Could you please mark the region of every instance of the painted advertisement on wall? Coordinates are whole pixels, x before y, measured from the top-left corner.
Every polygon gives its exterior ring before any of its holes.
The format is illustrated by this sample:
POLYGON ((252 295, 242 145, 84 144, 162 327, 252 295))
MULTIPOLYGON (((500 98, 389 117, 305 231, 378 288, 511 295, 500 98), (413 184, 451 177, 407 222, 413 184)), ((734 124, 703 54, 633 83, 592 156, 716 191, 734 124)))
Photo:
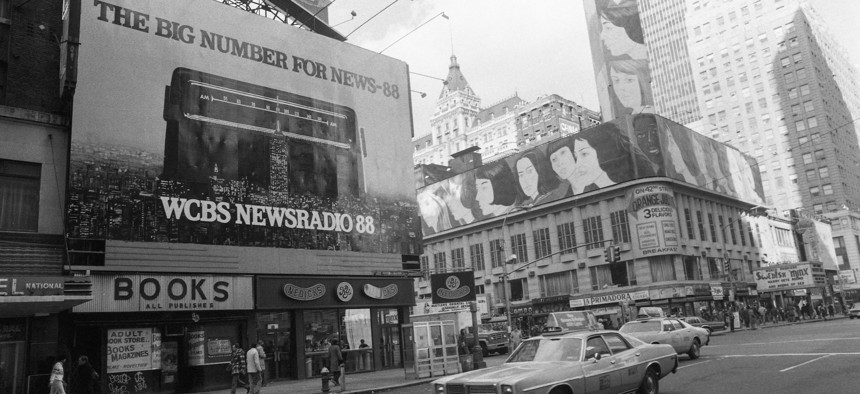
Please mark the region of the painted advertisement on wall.
POLYGON ((755 160, 734 149, 659 116, 651 114, 640 114, 616 119, 546 143, 419 189, 417 198, 425 236, 494 217, 501 217, 519 207, 530 207, 589 192, 634 179, 664 176, 756 204, 763 203, 763 189, 755 160))
POLYGON ((654 103, 649 65, 649 58, 636 0, 585 0, 585 6, 593 63, 595 71, 601 110, 605 119, 615 119, 625 115, 654 112, 654 103))
POLYGON ((634 239, 639 244, 631 250, 634 252, 634 258, 638 258, 668 254, 677 254, 679 249, 677 207, 675 201, 673 189, 668 185, 660 184, 646 184, 633 187, 627 192, 628 210, 628 217, 631 230, 635 235, 634 239))
POLYGON ((796 226, 796 231, 801 234, 807 254, 807 260, 812 261, 821 262, 824 269, 831 270, 838 270, 836 253, 832 235, 832 229, 830 224, 809 218, 803 217, 798 219, 796 226))
POLYGON ((71 237, 139 242, 163 242, 417 254, 420 242, 412 182, 410 97, 407 65, 401 61, 211 1, 195 0, 179 3, 163 0, 140 2, 121 0, 109 2, 96 1, 82 5, 79 68, 72 132, 68 233, 71 237))

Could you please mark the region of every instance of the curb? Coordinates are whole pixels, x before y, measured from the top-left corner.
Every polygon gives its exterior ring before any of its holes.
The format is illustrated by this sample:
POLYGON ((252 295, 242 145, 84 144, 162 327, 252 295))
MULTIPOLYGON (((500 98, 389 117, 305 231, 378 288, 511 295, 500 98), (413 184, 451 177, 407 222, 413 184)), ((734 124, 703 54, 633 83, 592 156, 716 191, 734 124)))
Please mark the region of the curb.
POLYGON ((428 379, 411 381, 403 383, 386 386, 377 387, 352 391, 345 391, 341 394, 373 394, 378 393, 384 391, 407 387, 416 386, 423 384, 432 382, 436 378, 431 378, 433 379, 428 379))
POLYGON ((739 328, 732 331, 728 328, 717 333, 712 333, 711 336, 719 336, 738 332, 751 331, 756 331, 762 329, 780 327, 819 322, 824 322, 844 319, 848 317, 842 316, 835 316, 825 320, 823 319, 815 319, 801 320, 793 322, 789 322, 779 323, 775 325, 758 325, 755 329, 746 327, 739 328))

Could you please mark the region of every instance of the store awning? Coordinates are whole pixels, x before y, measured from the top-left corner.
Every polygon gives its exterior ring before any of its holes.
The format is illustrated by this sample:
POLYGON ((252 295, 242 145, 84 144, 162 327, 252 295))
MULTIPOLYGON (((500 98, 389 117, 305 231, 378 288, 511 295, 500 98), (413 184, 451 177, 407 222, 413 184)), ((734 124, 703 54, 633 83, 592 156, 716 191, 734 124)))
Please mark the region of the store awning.
POLYGON ((92 296, 22 296, 18 297, 8 297, 0 298, 0 316, 9 317, 24 317, 38 315, 55 314, 70 309, 75 306, 91 300, 92 296))

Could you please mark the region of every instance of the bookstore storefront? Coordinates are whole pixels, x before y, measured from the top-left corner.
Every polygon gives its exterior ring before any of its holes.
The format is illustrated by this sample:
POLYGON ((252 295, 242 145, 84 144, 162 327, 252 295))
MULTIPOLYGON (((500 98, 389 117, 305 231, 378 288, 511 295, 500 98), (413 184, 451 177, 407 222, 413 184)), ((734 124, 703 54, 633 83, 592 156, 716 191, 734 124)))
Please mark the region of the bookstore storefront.
POLYGON ((403 366, 400 325, 407 322, 409 308, 414 305, 412 280, 407 278, 308 277, 267 276, 257 278, 256 288, 257 296, 256 314, 257 337, 264 341, 267 356, 274 355, 268 362, 268 368, 278 372, 276 378, 306 378, 317 377, 324 366, 328 367, 328 347, 336 339, 345 353, 345 373, 360 373, 403 366))
POLYGON ((74 327, 72 357, 87 355, 98 372, 103 376, 101 392, 133 392, 138 393, 193 392, 229 387, 231 376, 223 373, 230 360, 232 343, 247 349, 253 337, 247 332, 253 321, 253 281, 251 276, 126 274, 94 275, 94 301, 76 307, 70 318, 74 327))

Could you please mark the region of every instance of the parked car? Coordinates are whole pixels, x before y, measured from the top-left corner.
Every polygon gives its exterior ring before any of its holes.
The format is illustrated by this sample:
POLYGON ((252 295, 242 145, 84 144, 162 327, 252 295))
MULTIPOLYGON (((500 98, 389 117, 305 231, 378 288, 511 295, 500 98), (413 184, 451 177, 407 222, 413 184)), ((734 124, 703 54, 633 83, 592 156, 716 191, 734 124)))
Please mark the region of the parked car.
POLYGON ((525 340, 502 365, 444 377, 432 382, 435 394, 474 393, 533 393, 537 394, 580 393, 619 393, 635 391, 654 394, 659 393, 659 380, 678 369, 678 356, 671 346, 665 344, 651 345, 616 331, 601 330, 548 333, 525 340))
MULTIPOLYGON (((491 324, 479 324, 478 336, 479 344, 482 350, 482 354, 485 358, 491 353, 505 354, 508 352, 509 342, 509 334, 504 331, 498 330, 491 324)), ((469 329, 470 333, 465 338, 466 345, 470 348, 475 345, 471 329, 469 329)))
POLYGON ((697 359, 700 355, 700 346, 706 346, 709 342, 710 334, 707 329, 695 327, 678 319, 670 318, 651 318, 631 321, 623 325, 618 331, 637 338, 647 343, 656 344, 671 344, 678 354, 686 354, 692 359, 697 359))
POLYGON ((850 319, 859 318, 860 318, 860 305, 851 308, 848 312, 848 316, 850 319))
POLYGON ((705 328, 710 334, 714 331, 726 330, 726 324, 721 321, 708 321, 700 317, 695 316, 683 317, 679 319, 695 327, 705 328))

